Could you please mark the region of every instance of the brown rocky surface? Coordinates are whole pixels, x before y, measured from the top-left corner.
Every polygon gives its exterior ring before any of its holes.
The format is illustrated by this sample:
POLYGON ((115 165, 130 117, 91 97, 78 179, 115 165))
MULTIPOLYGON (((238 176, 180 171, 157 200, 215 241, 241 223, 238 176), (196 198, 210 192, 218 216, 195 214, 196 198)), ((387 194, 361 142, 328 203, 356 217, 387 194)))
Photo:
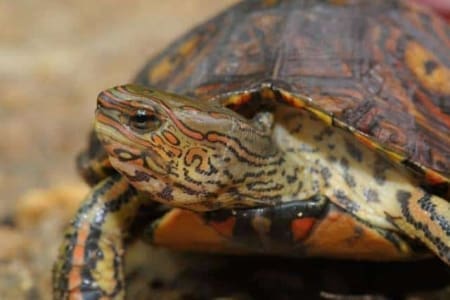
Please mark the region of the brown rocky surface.
MULTIPOLYGON (((91 124, 97 93, 104 88, 127 82, 147 59, 187 29, 235 2, 231 0, 214 1, 204 0, 179 1, 175 0, 158 1, 140 0, 123 1, 113 0, 88 1, 25 0, 0 2, 0 102, 0 241, 0 299, 51 299, 50 271, 64 227, 88 189, 77 176, 74 165, 75 154, 83 147, 91 124)), ((161 249, 153 249, 138 242, 129 253, 128 274, 132 299, 162 299, 208 299, 214 297, 230 297, 234 299, 257 299, 275 297, 288 300, 300 294, 310 299, 320 296, 325 299, 338 299, 356 293, 372 299, 387 299, 384 295, 411 294, 412 299, 431 299, 430 293, 420 294, 415 291, 434 289, 443 291, 449 273, 438 262, 368 266, 351 263, 314 261, 293 263, 285 260, 254 258, 235 258, 177 254, 161 249), (438 279, 420 289, 420 273, 410 281, 403 279, 402 274, 413 274, 425 269, 438 279), (354 278, 346 273, 365 278, 362 283, 354 283, 354 278), (392 287, 397 280, 402 287, 401 292, 392 287), (361 285, 373 285, 370 290, 361 285)), ((434 299, 445 299, 445 292, 439 292, 434 299)))

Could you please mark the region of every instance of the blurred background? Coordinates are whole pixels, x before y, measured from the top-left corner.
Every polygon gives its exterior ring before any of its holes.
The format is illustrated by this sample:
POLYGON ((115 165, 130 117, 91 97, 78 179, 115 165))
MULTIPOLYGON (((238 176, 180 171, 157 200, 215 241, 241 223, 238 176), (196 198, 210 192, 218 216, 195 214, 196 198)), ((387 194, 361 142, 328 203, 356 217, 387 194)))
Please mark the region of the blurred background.
POLYGON ((16 203, 7 199, 15 199, 26 190, 35 187, 46 187, 61 183, 78 181, 74 168, 73 156, 85 145, 85 138, 92 121, 96 98, 99 91, 112 86, 129 82, 140 67, 154 54, 186 30, 236 1, 209 1, 205 0, 181 1, 121 1, 115 0, 93 1, 43 1, 22 0, 18 1, 0 1, 0 103, 1 107, 0 146, 0 194, 4 201, 0 201, 0 216, 5 214, 16 203))
POLYGON ((148 59, 185 31, 236 2, 232 0, 215 1, 203 0, 180 1, 176 0, 157 1, 147 0, 134 0, 130 1, 108 0, 90 1, 21 0, 17 1, 0 1, 0 222, 0 299, 50 299, 50 266, 58 246, 62 227, 87 192, 87 188, 76 174, 74 157, 86 144, 86 140, 93 118, 97 94, 105 88, 129 82, 148 59))
MULTIPOLYGON (((88 190, 75 172, 74 156, 86 145, 86 138, 92 122, 96 96, 103 89, 128 82, 146 61, 182 33, 237 1, 233 0, 210 1, 206 0, 191 0, 187 1, 169 0, 162 1, 144 0, 121 1, 117 0, 104 0, 92 1, 21 0, 17 1, 0 1, 0 224, 0 299, 50 299, 50 267, 56 253, 62 229, 88 190)), ((156 253, 162 268, 162 278, 186 263, 184 258, 170 258, 164 253, 156 253)), ((422 0, 441 9, 445 14, 450 15, 450 0, 422 0)), ((164 282, 154 278, 150 283, 150 288, 164 287, 164 282)), ((178 299, 179 294, 165 291, 164 298, 178 299)), ((142 284, 142 289, 149 288, 149 280, 142 284)), ((146 299, 144 291, 139 299, 146 299)), ((190 288, 195 287, 195 283, 189 282, 190 288)), ((294 281, 293 286, 303 285, 294 281)), ((220 260, 219 268, 225 263, 220 260)))

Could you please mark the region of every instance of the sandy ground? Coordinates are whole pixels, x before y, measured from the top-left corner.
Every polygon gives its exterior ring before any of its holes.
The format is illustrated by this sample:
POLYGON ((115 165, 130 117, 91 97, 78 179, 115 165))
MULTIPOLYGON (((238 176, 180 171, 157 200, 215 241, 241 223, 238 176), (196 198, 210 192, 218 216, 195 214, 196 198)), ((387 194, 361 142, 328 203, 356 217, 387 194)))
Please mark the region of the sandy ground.
MULTIPOLYGON (((183 32, 235 2, 231 0, 214 1, 206 0, 174 1, 133 0, 129 1, 109 0, 90 1, 20 0, 21 1, 0 1, 0 148, 0 299, 50 299, 50 268, 57 249, 62 230, 87 190, 75 172, 74 159, 77 152, 84 147, 87 133, 91 125, 97 92, 105 88, 128 82, 146 60, 183 32)), ((411 266, 396 265, 397 274, 389 283, 379 278, 388 274, 389 266, 359 266, 347 267, 340 263, 331 264, 320 262, 300 263, 299 268, 315 269, 315 276, 292 277, 291 262, 272 260, 262 268, 260 259, 245 259, 211 258, 206 263, 202 256, 184 256, 139 245, 130 259, 129 282, 134 282, 133 299, 147 299, 151 293, 154 299, 207 299, 211 297, 227 296, 236 299, 251 299, 256 296, 281 295, 283 299, 295 298, 296 293, 302 293, 312 299, 320 294, 322 298, 337 299, 337 294, 353 294, 352 284, 342 281, 336 284, 336 278, 342 278, 339 270, 348 269, 359 274, 364 274, 380 267, 383 271, 371 279, 379 284, 371 299, 385 299, 383 287, 388 286, 405 272, 413 273, 421 268, 430 268, 442 278, 430 285, 434 289, 443 290, 448 279, 448 272, 435 261, 411 266), (152 251, 152 260, 146 268, 142 266, 138 251, 152 251), (207 274, 205 269, 216 270, 214 277, 207 274), (317 268, 331 269, 327 276, 317 268), (313 294, 307 289, 308 284, 314 286, 313 294), (337 284, 336 294, 328 293, 337 284), (248 291, 250 285, 258 291, 248 291)), ((422 299, 420 289, 411 293, 411 299, 422 299)), ((367 291, 359 289, 358 294, 365 295, 367 291)))

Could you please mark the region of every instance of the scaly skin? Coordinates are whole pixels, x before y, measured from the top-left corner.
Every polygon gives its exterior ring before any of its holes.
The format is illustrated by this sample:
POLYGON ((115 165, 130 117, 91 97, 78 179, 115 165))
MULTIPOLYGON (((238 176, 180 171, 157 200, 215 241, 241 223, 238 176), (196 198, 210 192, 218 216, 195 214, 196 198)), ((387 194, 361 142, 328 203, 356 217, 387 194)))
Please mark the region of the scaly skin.
POLYGON ((197 211, 206 211, 220 208, 245 207, 272 205, 294 199, 304 199, 313 196, 318 192, 310 188, 314 179, 307 175, 304 166, 292 163, 273 143, 270 117, 259 115, 253 120, 248 120, 228 109, 213 103, 208 104, 169 94, 156 92, 134 86, 107 90, 99 95, 98 102, 97 120, 95 127, 98 135, 110 157, 111 164, 128 179, 140 191, 150 192, 154 200, 175 207, 185 208, 197 211), (137 128, 138 134, 132 128, 134 113, 140 111, 151 116, 152 120, 143 125, 151 128, 142 130, 137 128), (123 111, 128 115, 118 116, 123 111))
MULTIPOLYGON (((353 140, 347 135, 298 110, 281 106, 273 113, 259 113, 250 121, 215 102, 207 103, 132 85, 126 85, 110 89, 99 94, 95 128, 113 167, 122 175, 114 174, 98 184, 78 213, 67 233, 54 272, 55 299, 124 299, 123 267, 122 263, 124 238, 141 205, 149 201, 157 201, 172 207, 185 208, 198 212, 205 212, 223 209, 240 209, 236 216, 249 215, 247 220, 264 239, 271 238, 270 232, 276 218, 288 216, 295 205, 296 213, 286 221, 292 225, 304 216, 322 219, 319 225, 306 227, 299 240, 309 247, 315 247, 313 231, 329 221, 330 213, 324 213, 330 201, 348 215, 375 226, 382 234, 377 237, 395 245, 404 258, 414 256, 407 244, 397 238, 389 240, 387 232, 398 233, 419 240, 444 261, 449 264, 450 234, 449 230, 450 206, 447 201, 423 191, 405 174, 380 161, 380 157, 353 140), (281 215, 270 207, 285 207, 281 215), (141 192, 148 193, 149 197, 139 197, 141 192), (319 204, 313 208, 311 198, 319 204)), ((273 92, 263 91, 267 100, 280 100, 273 92)))

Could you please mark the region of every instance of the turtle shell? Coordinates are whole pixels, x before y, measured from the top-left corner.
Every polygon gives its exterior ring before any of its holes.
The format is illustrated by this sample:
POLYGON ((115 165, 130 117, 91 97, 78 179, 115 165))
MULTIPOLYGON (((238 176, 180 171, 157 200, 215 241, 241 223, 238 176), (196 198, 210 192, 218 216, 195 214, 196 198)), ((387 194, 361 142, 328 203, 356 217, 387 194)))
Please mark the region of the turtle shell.
POLYGON ((362 0, 346 1, 285 1, 268 0, 242 2, 184 35, 146 65, 136 78, 137 83, 205 100, 235 93, 258 91, 265 86, 274 90, 283 89, 285 98, 292 94, 304 100, 301 106, 337 126, 345 128, 370 147, 386 155, 395 162, 408 168, 423 184, 432 186, 434 193, 445 195, 449 193, 450 167, 450 26, 442 19, 426 9, 407 2, 362 0))

